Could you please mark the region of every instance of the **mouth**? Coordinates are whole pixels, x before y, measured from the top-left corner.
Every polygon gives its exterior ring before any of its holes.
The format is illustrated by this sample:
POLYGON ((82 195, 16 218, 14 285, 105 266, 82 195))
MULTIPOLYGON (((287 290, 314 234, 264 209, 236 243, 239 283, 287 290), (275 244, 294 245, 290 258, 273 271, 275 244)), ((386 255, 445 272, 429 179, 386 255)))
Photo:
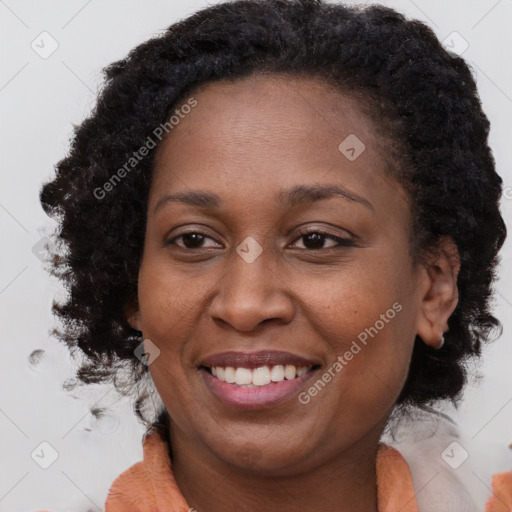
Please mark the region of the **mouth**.
POLYGON ((224 403, 231 406, 248 409, 263 408, 277 405, 297 394, 305 381, 321 366, 317 363, 289 353, 273 351, 251 353, 230 352, 212 356, 202 361, 199 368, 208 387, 216 397, 224 403))

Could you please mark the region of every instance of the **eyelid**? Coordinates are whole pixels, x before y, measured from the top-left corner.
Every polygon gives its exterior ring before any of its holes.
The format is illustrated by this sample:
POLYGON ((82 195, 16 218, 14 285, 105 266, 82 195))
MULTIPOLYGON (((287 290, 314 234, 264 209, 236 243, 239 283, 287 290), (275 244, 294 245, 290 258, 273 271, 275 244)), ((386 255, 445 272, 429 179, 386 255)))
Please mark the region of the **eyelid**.
MULTIPOLYGON (((356 241, 359 238, 350 231, 339 226, 322 224, 317 224, 309 222, 309 223, 302 224, 296 228, 298 235, 303 235, 311 233, 320 233, 324 235, 329 236, 356 241)), ((291 233, 291 229, 287 234, 291 233)))

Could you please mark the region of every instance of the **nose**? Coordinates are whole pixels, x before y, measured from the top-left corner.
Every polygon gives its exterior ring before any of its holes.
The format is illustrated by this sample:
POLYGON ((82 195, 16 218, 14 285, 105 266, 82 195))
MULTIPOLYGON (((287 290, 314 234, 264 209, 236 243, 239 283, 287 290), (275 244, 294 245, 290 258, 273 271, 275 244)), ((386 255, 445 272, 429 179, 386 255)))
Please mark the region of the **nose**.
POLYGON ((274 321, 283 324, 289 323, 293 319, 295 311, 289 287, 282 276, 280 276, 277 269, 272 268, 264 255, 265 251, 255 260, 249 263, 237 254, 233 254, 233 261, 229 270, 220 281, 218 293, 214 297, 210 305, 210 318, 228 324, 234 329, 241 332, 247 332, 255 330, 264 322, 274 321))

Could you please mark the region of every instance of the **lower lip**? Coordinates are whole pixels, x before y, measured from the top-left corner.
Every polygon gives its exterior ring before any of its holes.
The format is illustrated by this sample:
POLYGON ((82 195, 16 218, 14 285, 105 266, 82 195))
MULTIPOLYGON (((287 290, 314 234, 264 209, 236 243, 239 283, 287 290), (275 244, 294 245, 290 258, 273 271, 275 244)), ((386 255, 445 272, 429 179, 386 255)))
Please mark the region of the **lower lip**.
POLYGON ((293 379, 269 384, 265 386, 250 388, 242 387, 222 381, 213 376, 205 369, 201 367, 201 372, 208 387, 216 397, 224 403, 231 406, 242 409, 255 409, 271 407, 282 403, 298 393, 304 382, 310 378, 314 371, 313 370, 300 377, 293 379))

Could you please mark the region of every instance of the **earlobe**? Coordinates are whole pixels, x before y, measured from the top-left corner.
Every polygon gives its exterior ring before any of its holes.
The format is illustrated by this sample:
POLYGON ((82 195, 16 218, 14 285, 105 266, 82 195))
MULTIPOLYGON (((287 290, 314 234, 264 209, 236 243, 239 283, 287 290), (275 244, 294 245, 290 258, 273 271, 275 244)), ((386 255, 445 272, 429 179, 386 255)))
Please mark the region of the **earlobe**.
POLYGON ((129 323, 131 327, 138 331, 142 331, 139 312, 138 311, 132 315, 131 314, 128 318, 128 323, 129 323))
POLYGON ((456 245, 450 237, 443 237, 438 243, 436 252, 424 266, 428 284, 423 289, 417 324, 417 335, 430 347, 440 349, 445 339, 443 335, 448 329, 448 321, 458 302, 457 278, 460 268, 460 257, 456 245))
POLYGON ((142 331, 141 326, 140 310, 137 305, 133 305, 125 307, 125 315, 128 322, 130 326, 134 329, 138 331, 142 331))

